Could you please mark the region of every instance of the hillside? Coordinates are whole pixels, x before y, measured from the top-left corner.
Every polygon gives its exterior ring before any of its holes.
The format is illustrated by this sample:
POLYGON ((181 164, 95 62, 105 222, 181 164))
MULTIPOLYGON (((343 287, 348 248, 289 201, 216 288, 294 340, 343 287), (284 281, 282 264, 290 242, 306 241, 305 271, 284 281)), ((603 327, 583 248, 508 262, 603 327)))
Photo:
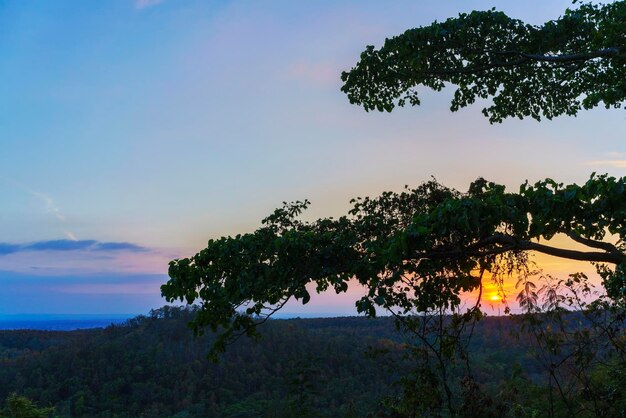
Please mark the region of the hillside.
MULTIPOLYGON (((341 318, 273 320, 262 326, 263 337, 258 343, 244 337, 229 347, 217 364, 206 359, 212 335, 194 338, 186 326, 192 313, 182 309, 160 309, 118 325, 102 329, 80 330, 70 332, 21 330, 0 332, 0 398, 4 399, 12 392, 28 397, 41 406, 54 406, 57 416, 88 417, 273 417, 309 416, 324 417, 382 416, 382 403, 397 400, 401 389, 399 372, 411 373, 415 365, 408 356, 411 339, 396 330, 392 318, 341 318)), ((476 327, 471 343, 474 376, 487 396, 505 393, 529 396, 544 372, 531 353, 527 339, 511 336, 520 329, 514 318, 489 317, 476 327)), ((500 410, 513 407, 515 399, 501 398, 500 410)), ((528 409, 543 401, 538 397, 528 401, 528 409)))

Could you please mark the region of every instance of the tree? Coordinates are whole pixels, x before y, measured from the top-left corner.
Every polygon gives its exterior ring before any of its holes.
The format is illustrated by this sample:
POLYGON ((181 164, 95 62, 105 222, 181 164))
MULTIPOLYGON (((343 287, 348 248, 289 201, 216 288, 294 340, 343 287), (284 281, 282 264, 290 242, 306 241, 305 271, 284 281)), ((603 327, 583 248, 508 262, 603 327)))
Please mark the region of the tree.
MULTIPOLYGON (((434 311, 449 312, 461 306, 461 293, 480 289, 488 276, 500 284, 512 274, 525 281, 535 270, 528 255, 537 252, 567 259, 588 261, 596 265, 610 299, 622 304, 626 297, 626 179, 592 175, 584 185, 564 185, 549 179, 533 184, 524 183, 517 193, 506 192, 504 186, 478 179, 463 193, 446 187, 433 180, 399 193, 386 192, 377 198, 358 198, 347 216, 304 222, 297 218, 308 205, 307 201, 288 204, 263 220, 263 226, 252 233, 210 240, 207 247, 193 257, 171 261, 169 269, 170 280, 160 288, 167 301, 199 302, 198 312, 191 324, 197 333, 207 326, 223 330, 215 348, 223 349, 225 343, 243 334, 254 335, 256 326, 263 322, 292 298, 308 303, 313 284, 317 293, 332 288, 338 293, 345 292, 353 279, 368 288, 368 294, 356 302, 357 311, 374 317, 380 308, 399 316, 434 311), (558 234, 565 235, 588 249, 576 250, 554 246, 548 240, 558 234)), ((468 316, 476 314, 481 299, 480 292, 474 308, 467 311, 468 316)))
POLYGON ((53 414, 54 410, 52 407, 46 408, 40 408, 36 406, 36 404, 27 398, 13 393, 8 396, 6 400, 8 417, 13 418, 46 418, 53 414))
POLYGON ((408 30, 402 34, 386 40, 380 50, 368 45, 355 67, 342 74, 343 88, 351 103, 361 105, 367 110, 391 111, 396 105, 420 105, 417 86, 425 86, 440 92, 448 82, 457 86, 451 105, 452 112, 471 104, 479 98, 484 99, 491 97, 494 101, 482 111, 492 124, 508 117, 552 118, 563 114, 574 115, 582 109, 590 109, 602 103, 607 107, 621 107, 626 97, 626 1, 620 0, 607 5, 584 4, 573 10, 567 9, 562 17, 539 26, 530 25, 497 11, 475 11, 426 26, 408 30))

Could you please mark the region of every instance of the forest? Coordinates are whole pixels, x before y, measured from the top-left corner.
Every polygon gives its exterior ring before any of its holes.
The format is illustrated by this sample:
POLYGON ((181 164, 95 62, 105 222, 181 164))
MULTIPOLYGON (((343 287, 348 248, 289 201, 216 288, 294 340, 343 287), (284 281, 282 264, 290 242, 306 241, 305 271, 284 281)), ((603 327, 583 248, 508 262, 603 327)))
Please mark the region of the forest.
MULTIPOLYGON (((207 361, 207 354, 214 339, 213 334, 193 338, 186 325, 195 313, 195 308, 174 308, 166 306, 118 325, 97 329, 70 331, 13 330, 0 332, 0 397, 7 400, 13 395, 30 401, 43 414, 18 416, 103 417, 381 417, 406 416, 397 411, 419 393, 409 390, 420 387, 416 379, 428 379, 429 375, 414 357, 415 337, 395 327, 393 318, 346 317, 342 318, 274 320, 266 322, 259 341, 244 337, 233 343, 217 362, 207 361)), ((619 375, 608 373, 597 362, 588 387, 584 387, 566 370, 560 370, 560 385, 570 392, 562 399, 556 387, 548 387, 553 371, 544 364, 545 353, 521 314, 505 317, 487 317, 477 323, 467 349, 471 356, 473 381, 467 381, 462 364, 451 369, 450 380, 460 382, 456 395, 467 416, 522 417, 543 416, 551 407, 555 416, 569 416, 568 403, 575 404, 580 416, 593 416, 602 407, 604 416, 618 416, 626 404, 626 392, 619 382, 619 375)), ((445 416, 445 409, 441 400, 426 416, 445 416)), ((0 416, 13 417, 7 401, 0 416)), ((580 323, 580 315, 569 313, 566 320, 580 323)), ((434 403, 434 388, 428 394, 434 403)), ((559 358, 566 363, 564 351, 559 358)))

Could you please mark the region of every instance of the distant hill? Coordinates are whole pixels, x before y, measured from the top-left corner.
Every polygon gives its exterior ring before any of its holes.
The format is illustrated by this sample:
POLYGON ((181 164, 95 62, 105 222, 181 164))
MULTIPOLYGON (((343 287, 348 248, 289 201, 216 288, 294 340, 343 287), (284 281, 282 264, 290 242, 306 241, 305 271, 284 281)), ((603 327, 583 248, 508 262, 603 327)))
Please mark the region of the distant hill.
POLYGON ((0 399, 4 399, 12 392, 18 392, 43 406, 54 405, 59 416, 106 417, 119 416, 140 417, 186 417, 305 416, 308 411, 326 411, 323 416, 339 416, 353 409, 360 415, 375 408, 379 399, 387 392, 395 377, 393 371, 378 371, 376 361, 364 355, 370 345, 385 337, 397 337, 391 321, 387 319, 369 321, 363 318, 273 320, 262 328, 264 337, 258 344, 245 338, 230 347, 217 365, 205 359, 213 336, 194 338, 186 326, 191 314, 185 310, 173 309, 165 316, 156 312, 151 316, 135 318, 106 328, 66 332, 35 330, 0 331, 0 399))
POLYGON ((21 329, 42 330, 60 330, 67 331, 80 329, 99 328, 104 328, 112 324, 119 324, 123 323, 133 316, 130 315, 10 315, 6 316, 0 316, 0 330, 17 330, 21 329))
MULTIPOLYGON (((268 321, 261 329, 264 338, 257 342, 242 338, 228 348, 217 364, 206 359, 213 335, 194 338, 186 325, 193 313, 184 309, 165 308, 105 328, 70 331, 20 330, 0 331, 0 401, 14 392, 32 399, 40 406, 54 406, 58 417, 346 417, 385 416, 383 403, 397 398, 400 392, 399 379, 417 368, 415 362, 409 357, 411 338, 397 331, 391 318, 368 319, 360 317, 276 320, 268 321)), ((512 336, 520 327, 512 318, 490 317, 478 323, 471 341, 473 375, 487 394, 504 399, 502 393, 513 393, 527 400, 525 408, 529 411, 546 396, 537 383, 543 381, 543 372, 530 351, 529 339, 512 336)))

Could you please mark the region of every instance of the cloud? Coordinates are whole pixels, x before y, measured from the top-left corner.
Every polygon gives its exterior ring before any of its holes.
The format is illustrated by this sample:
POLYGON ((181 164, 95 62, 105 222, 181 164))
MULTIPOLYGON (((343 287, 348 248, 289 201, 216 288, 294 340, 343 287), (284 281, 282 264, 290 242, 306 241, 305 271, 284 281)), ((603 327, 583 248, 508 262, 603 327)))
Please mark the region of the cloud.
POLYGON ((97 241, 93 240, 70 240, 63 239, 59 240, 41 241, 21 246, 24 251, 69 251, 84 250, 95 245, 97 241))
MULTIPOLYGON (((56 205, 52 197, 44 193, 38 192, 23 184, 15 181, 9 181, 13 184, 24 190, 33 196, 37 198, 43 203, 45 208, 45 212, 51 214, 59 221, 63 224, 67 223, 66 222, 66 218, 61 212, 60 208, 56 205)), ((73 232, 63 228, 63 232, 70 240, 77 241, 77 239, 73 232)))
POLYGON ((94 240, 77 240, 62 239, 56 240, 39 241, 26 244, 0 243, 0 255, 4 255, 22 252, 55 251, 88 251, 92 252, 113 251, 136 252, 145 252, 150 251, 146 248, 129 242, 101 242, 94 240))
POLYGON ((5 255, 14 253, 20 251, 21 246, 16 244, 2 243, 0 243, 0 255, 5 255))
POLYGON ((63 222, 65 221, 65 217, 62 215, 60 210, 52 198, 48 195, 44 193, 37 192, 29 189, 29 192, 34 196, 40 199, 44 204, 46 212, 51 214, 59 220, 63 222))
POLYGON ((100 242, 95 244, 95 249, 99 251, 116 251, 121 250, 135 252, 144 252, 148 250, 144 247, 138 246, 138 245, 126 242, 100 242))
POLYGON ((602 166, 607 166, 617 168, 626 168, 626 159, 615 159, 611 160, 598 160, 590 161, 586 163, 587 165, 602 166))
POLYGON ((135 0, 135 8, 140 10, 143 9, 155 6, 163 2, 165 0, 135 0))
POLYGON ((596 166, 610 167, 617 168, 626 168, 626 154, 619 152, 607 152, 603 154, 604 158, 585 162, 585 165, 596 166))

